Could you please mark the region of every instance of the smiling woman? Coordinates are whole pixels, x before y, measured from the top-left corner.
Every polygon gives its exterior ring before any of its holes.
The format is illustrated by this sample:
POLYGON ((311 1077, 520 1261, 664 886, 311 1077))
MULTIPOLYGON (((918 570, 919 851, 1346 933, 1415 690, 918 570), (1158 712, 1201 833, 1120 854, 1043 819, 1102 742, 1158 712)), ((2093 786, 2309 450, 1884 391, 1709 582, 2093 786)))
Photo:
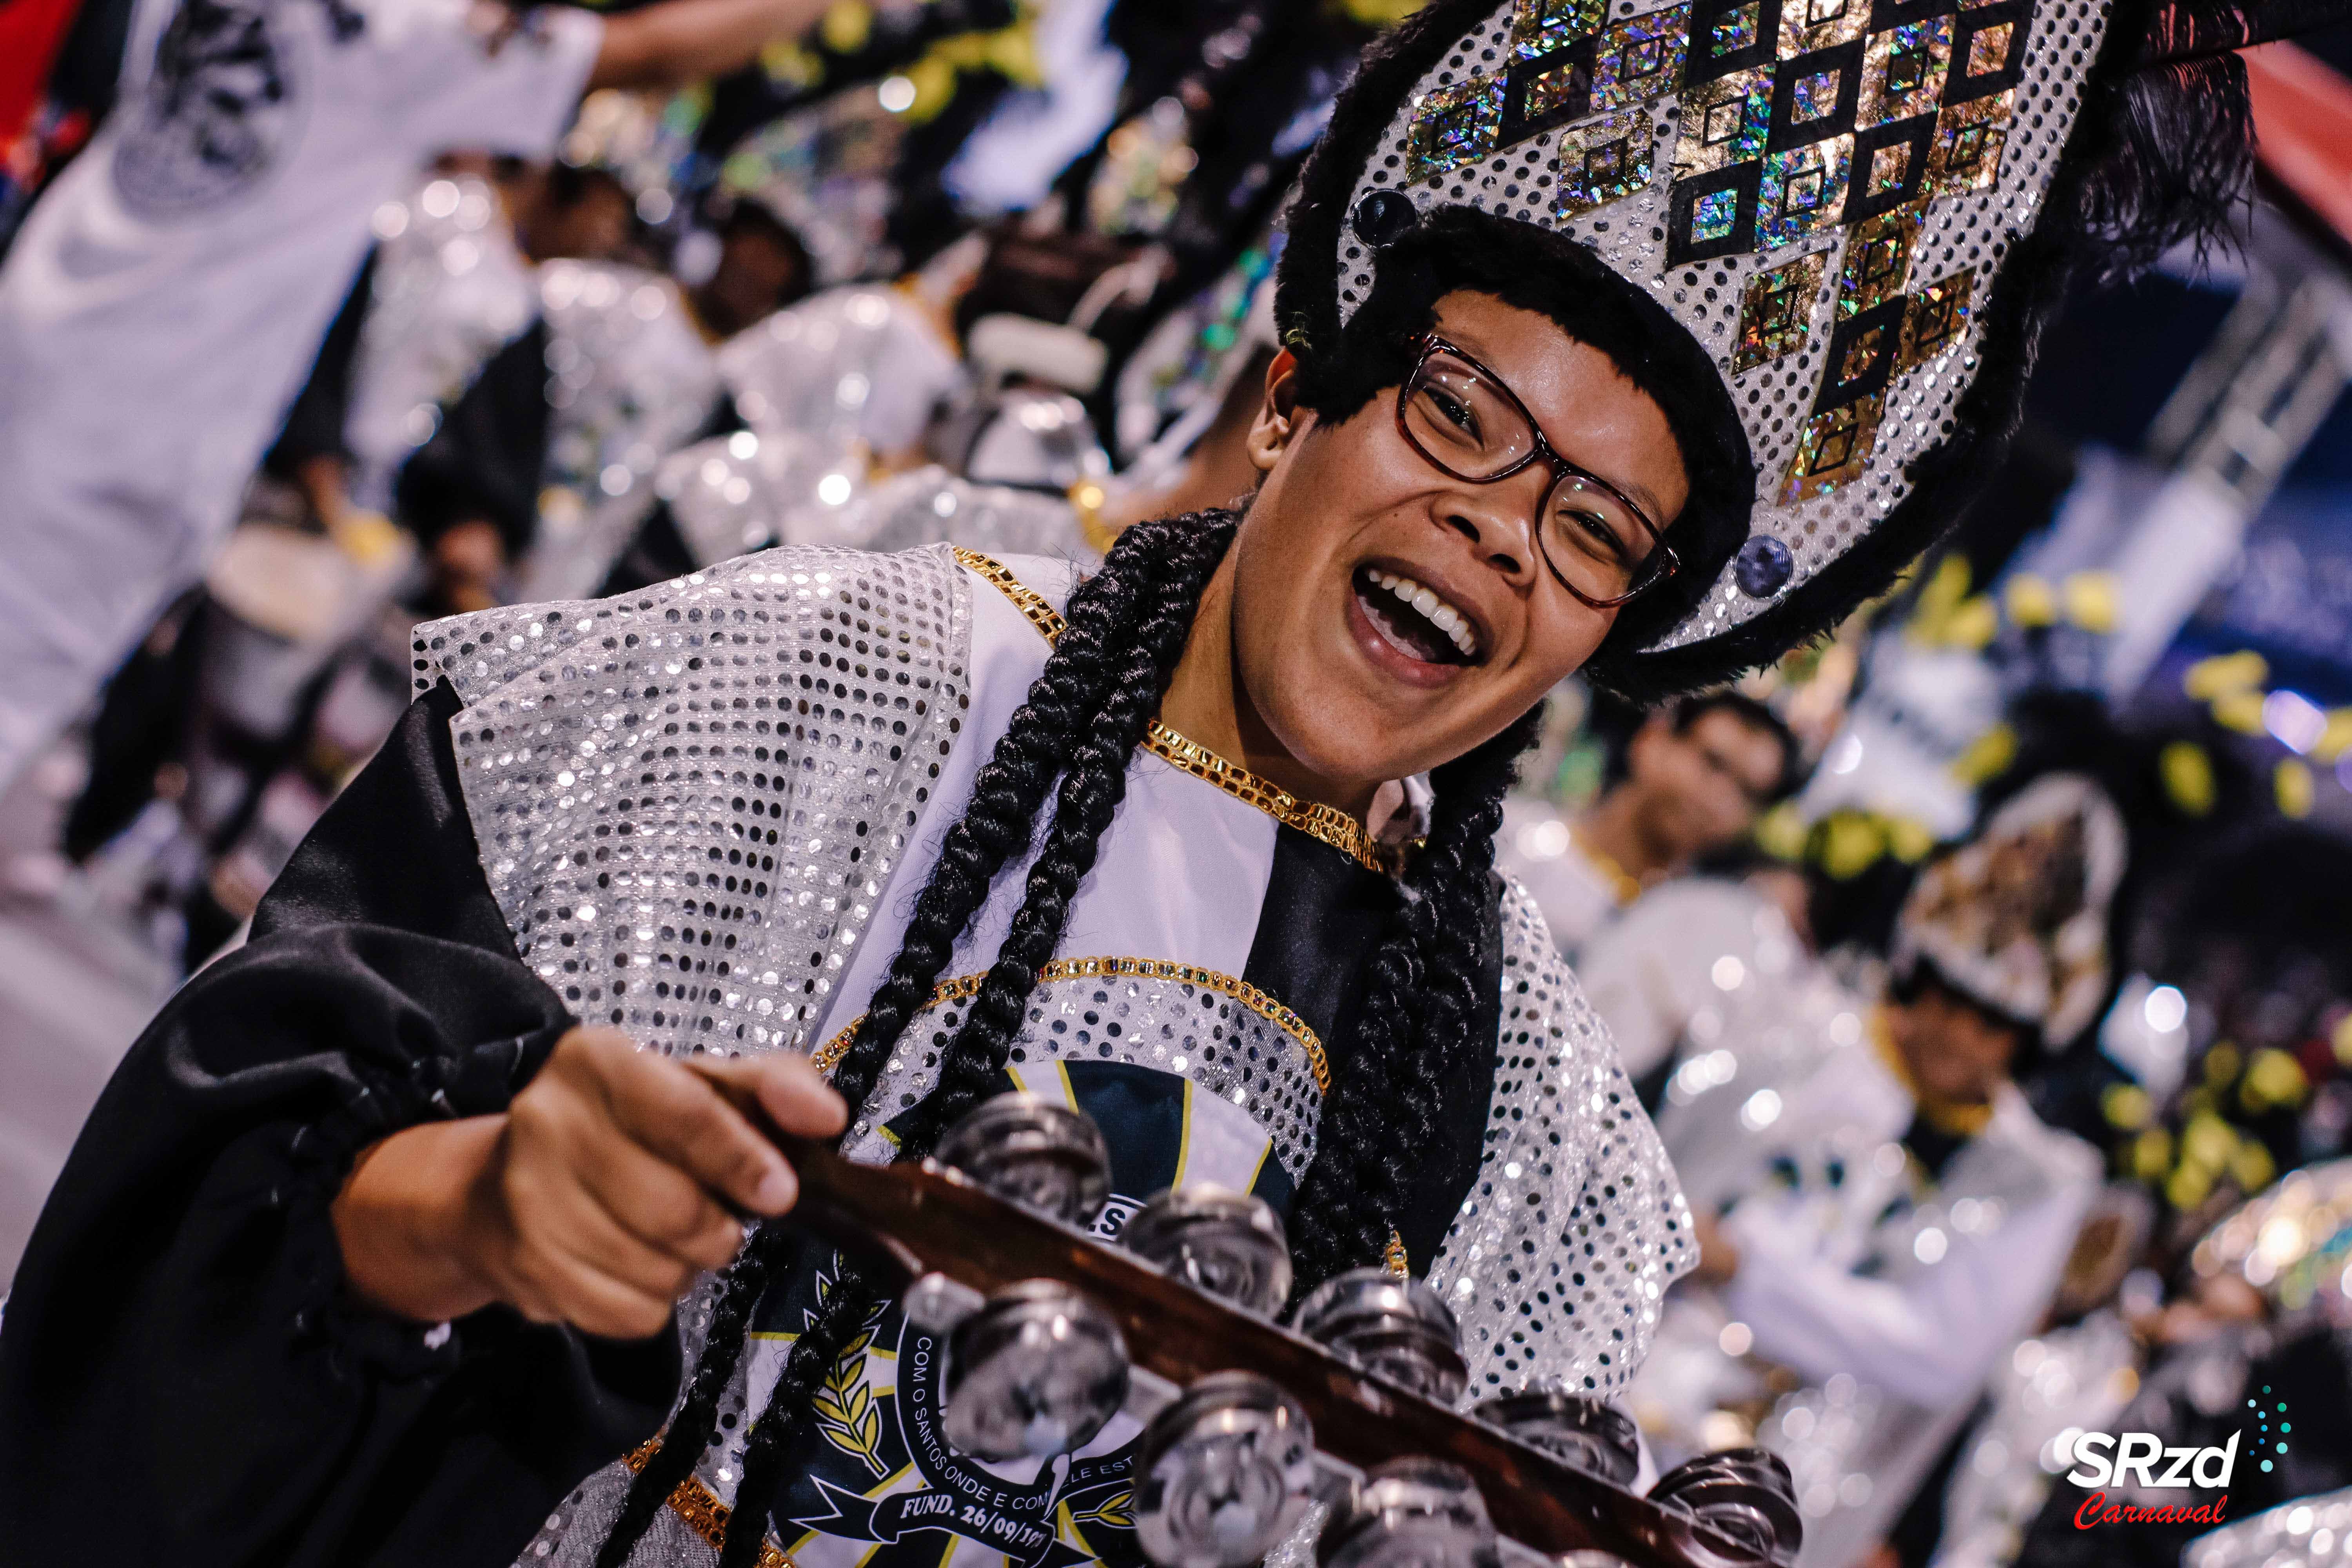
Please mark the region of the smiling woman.
MULTIPOLYGON (((1667 1286, 1693 1262, 1688 1210, 1610 1045, 1525 894, 1492 874, 1501 800, 1547 690, 1573 670, 1634 695, 1718 680, 1874 587, 1950 497, 1909 498, 1945 405, 2028 320, 1987 267, 1982 317, 1953 245, 2022 255, 2098 29, 2078 0, 2010 53, 2037 74, 1979 82, 1937 120, 1930 84, 1899 105, 1921 153, 1849 199, 1854 131, 1782 149, 1702 55, 1863 47, 1850 29, 1674 5, 1616 21, 1583 0, 1435 0, 1364 66, 1308 168, 1278 282, 1284 339, 1246 447, 1262 481, 1245 508, 1138 523, 1083 582, 1066 564, 938 548, 894 555, 787 547, 614 599, 487 611, 420 629, 416 700, 395 739, 328 813, 255 915, 252 942, 190 982, 133 1050, 79 1147, 26 1254, 0 1336, 0 1535, 42 1562, 88 1557, 87 1456, 112 1455, 105 1528, 173 1563, 935 1565, 951 1559, 1133 1562, 1133 1420, 1114 1421, 1072 1458, 982 1463, 936 1440, 938 1346, 844 1259, 790 1226, 796 1177, 740 1109, 872 1162, 921 1157, 982 1097, 1016 1088, 1084 1108, 1105 1131, 1111 1170, 1101 1234, 1171 1185, 1253 1191, 1284 1217, 1299 1289, 1361 1266, 1424 1276, 1461 1323, 1471 1399, 1535 1385, 1609 1395, 1641 1364, 1667 1286), (1736 145, 1667 152, 1673 97, 1694 81, 1736 145), (1425 820, 1370 822, 1380 786, 1426 772, 1425 820), (986 1492, 997 1506, 977 1525, 931 1500, 986 1492)), ((1938 84, 1960 58, 1942 15, 1912 50, 1938 84)))

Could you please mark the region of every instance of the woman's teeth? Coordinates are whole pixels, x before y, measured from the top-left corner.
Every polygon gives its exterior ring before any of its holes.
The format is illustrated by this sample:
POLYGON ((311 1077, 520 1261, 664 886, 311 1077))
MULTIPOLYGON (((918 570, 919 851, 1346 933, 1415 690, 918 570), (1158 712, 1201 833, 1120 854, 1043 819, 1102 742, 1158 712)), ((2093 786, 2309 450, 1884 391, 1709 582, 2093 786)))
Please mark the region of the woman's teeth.
POLYGON ((1370 582, 1418 613, 1451 642, 1465 659, 1476 657, 1477 639, 1468 617, 1427 587, 1408 577, 1375 570, 1369 574, 1370 582))

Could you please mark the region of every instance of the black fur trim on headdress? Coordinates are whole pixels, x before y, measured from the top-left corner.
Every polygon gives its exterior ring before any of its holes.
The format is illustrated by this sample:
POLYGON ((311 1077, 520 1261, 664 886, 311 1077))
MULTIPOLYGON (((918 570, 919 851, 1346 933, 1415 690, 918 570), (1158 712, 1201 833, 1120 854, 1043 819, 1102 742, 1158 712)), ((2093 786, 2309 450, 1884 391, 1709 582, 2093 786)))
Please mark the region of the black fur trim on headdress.
MULTIPOLYGON (((2174 245, 2209 234, 2226 222, 2243 186, 2249 147, 2243 76, 2231 60, 2137 80, 2133 73, 2148 58, 2151 21, 2161 15, 2175 32, 2213 37, 2228 21, 2152 0, 2116 0, 2110 26, 2082 87, 2085 105, 2057 165, 2035 226, 2011 245, 1981 301, 1977 373, 1945 420, 1943 442, 1911 461, 1905 497, 1846 552, 1745 622, 1684 647, 1628 655, 1592 673, 1618 693, 1641 702, 1718 683, 1833 627, 1940 537, 1978 491, 2016 425, 2041 332, 2080 266, 2141 265, 2174 245)), ((1348 203, 1402 104, 1452 46, 1494 10, 1496 0, 1436 0, 1370 51, 1304 174, 1278 283, 1276 307, 1284 342, 1304 356, 1335 345, 1339 324, 1339 260, 1357 260, 1359 239, 1343 234, 1348 203)))

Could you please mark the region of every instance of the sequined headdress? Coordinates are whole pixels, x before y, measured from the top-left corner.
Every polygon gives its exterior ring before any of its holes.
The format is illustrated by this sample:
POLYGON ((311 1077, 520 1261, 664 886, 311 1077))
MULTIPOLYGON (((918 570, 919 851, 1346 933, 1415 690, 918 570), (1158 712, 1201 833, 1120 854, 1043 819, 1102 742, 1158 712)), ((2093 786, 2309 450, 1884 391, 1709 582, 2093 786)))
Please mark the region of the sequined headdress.
POLYGON ((1997 811, 1976 839, 1929 868, 1908 897, 1897 921, 1894 953, 1898 971, 1927 960, 1947 984, 2003 1016, 2034 1026, 2053 1047, 2070 1041, 2092 1021, 2110 985, 2107 917, 2128 856, 2126 833, 2118 809, 2096 784, 2080 773, 2053 773, 2037 781, 1997 811))
MULTIPOLYGON (((1691 336, 1727 388, 1754 475, 1753 508, 1691 562, 1671 613, 1613 666, 1611 682, 1640 695, 1700 685, 1776 656, 1883 587, 1958 511, 1986 452, 2013 424, 2036 331, 2089 224, 2084 192, 2108 144, 2116 85, 2147 58, 2141 0, 1436 0, 1370 54, 1309 167, 1293 211, 1279 305, 1286 342, 1311 349, 1331 342, 1370 295, 1383 250, 1448 208, 1469 208, 1575 240, 1691 336)), ((2242 100, 2215 123, 2243 142, 2242 100)))

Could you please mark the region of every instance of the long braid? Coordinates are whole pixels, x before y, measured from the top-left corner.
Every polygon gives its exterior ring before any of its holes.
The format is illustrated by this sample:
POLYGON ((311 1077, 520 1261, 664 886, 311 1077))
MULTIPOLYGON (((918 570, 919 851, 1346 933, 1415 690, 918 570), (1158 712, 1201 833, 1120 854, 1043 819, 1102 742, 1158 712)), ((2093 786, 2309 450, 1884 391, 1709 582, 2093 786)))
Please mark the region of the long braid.
MULTIPOLYGON (((932 990, 999 870, 1031 843, 1036 814, 1065 767, 1091 735, 1105 701, 1134 681, 1138 624, 1148 617, 1159 630, 1152 646, 1163 647, 1172 620, 1174 639, 1141 722, 1147 723, 1179 655, 1202 587, 1231 539, 1232 519, 1211 514, 1143 523, 1126 531, 1099 572, 1073 592, 1055 652, 977 777, 965 812, 944 838, 940 859, 917 900, 901 945, 834 1075, 835 1087, 853 1107, 864 1105, 908 1023, 929 1005, 932 990), (1182 591, 1170 593, 1168 567, 1178 555, 1198 565, 1181 572, 1182 591)), ((689 1394, 656 1458, 636 1478, 597 1560, 598 1568, 618 1568, 712 1438, 717 1400, 740 1360, 741 1325, 773 1273, 753 1263, 763 1252, 757 1237, 719 1303, 736 1328, 727 1347, 715 1330, 698 1362, 689 1394)), ((809 1420, 809 1394, 879 1298, 846 1266, 816 1321, 796 1342, 765 1408, 748 1434, 738 1500, 772 1493, 781 1464, 809 1420)), ((730 1530, 722 1564, 740 1568, 754 1562, 766 1521, 757 1529, 730 1530)), ((920 1158, 950 1119, 927 1118, 929 1129, 900 1142, 899 1158, 920 1158)), ((1069 877, 1047 945, 1055 941, 1084 866, 1069 877)), ((1057 873, 1077 858, 1075 845, 1048 843, 1057 873)), ((1109 812, 1087 834, 1086 866, 1109 812)), ((1119 755, 1119 788, 1140 724, 1119 755)))
POLYGON ((1023 900, 1002 946, 940 1066, 939 1087, 917 1108, 907 1146, 928 1150, 938 1136, 994 1088, 1041 969, 1053 958, 1066 928, 1069 907, 1125 795, 1129 761, 1153 719, 1184 647, 1202 592, 1230 544, 1236 522, 1224 518, 1184 525, 1155 559, 1151 597, 1132 636, 1114 657, 1115 675, 1103 705, 1063 772, 1053 825, 1027 879, 1023 900))
MULTIPOLYGON (((1123 796, 1128 763, 1157 708, 1181 651, 1201 592, 1231 540, 1234 522, 1223 518, 1202 524, 1183 519, 1141 540, 1117 566, 1122 580, 1132 575, 1150 603, 1139 623, 1109 658, 1100 648, 1066 649, 1066 631, 1047 666, 1069 658, 1108 668, 1106 700, 1065 765, 992 753, 990 767, 1037 765, 1046 784, 1058 773, 1063 780, 1052 828, 1027 880, 1024 898, 982 992, 941 1062, 939 1085, 899 1123, 897 1159, 926 1158, 944 1129, 992 1088, 1036 975, 1061 939, 1070 899, 1095 858, 1097 846, 1123 796)), ((845 1265, 817 1323, 797 1342, 746 1447, 739 1500, 772 1496, 787 1456, 811 1420, 810 1392, 880 1298, 867 1282, 845 1265)), ((753 1568, 765 1516, 751 1513, 758 1530, 730 1528, 719 1568, 753 1568)), ((925 1002, 937 972, 923 982, 925 1002)))
POLYGON ((767 1226, 756 1231, 740 1257, 723 1276, 701 1352, 686 1393, 663 1442, 632 1480, 620 1510, 594 1560, 594 1568, 620 1568, 668 1497, 689 1475, 715 1430, 719 1404, 740 1363, 754 1306, 768 1283, 795 1249, 796 1234, 781 1226, 767 1226))
POLYGON ((1538 708, 1486 743, 1433 772, 1435 799, 1430 833, 1405 879, 1402 897, 1370 962, 1354 1050, 1320 1121, 1316 1158, 1304 1180, 1289 1224, 1301 1292, 1339 1271, 1381 1261, 1393 1226, 1405 1210, 1424 1150, 1437 1146, 1442 1085, 1460 1062, 1479 1008, 1496 833, 1519 755, 1534 742, 1541 719, 1538 708))
MULTIPOLYGON (((1003 865, 1028 844, 1035 816, 1066 756, 1102 700, 1112 670, 1104 652, 1125 639, 1143 595, 1144 573, 1109 570, 1080 584, 1069 599, 1060 647, 1069 657, 1050 659, 975 781, 971 801, 944 839, 939 860, 919 898, 903 942, 834 1077, 835 1087, 853 1107, 864 1103, 908 1021, 927 1005, 937 979, 1003 865)), ((716 1434, 718 1402, 740 1363, 744 1329, 790 1233, 783 1226, 762 1226, 727 1277, 688 1391, 655 1455, 635 1478, 594 1568, 620 1568, 677 1485, 687 1478, 716 1434)), ((1170 525, 1137 529, 1129 557, 1147 551, 1170 525)), ((780 1388, 793 1382, 789 1366, 780 1388)))
POLYGON ((908 1024, 925 1008, 957 942, 984 903, 993 879, 1012 858, 1028 847, 1038 811, 1060 770, 1104 700, 1114 670, 1108 651, 1129 637, 1145 595, 1150 574, 1138 568, 1167 541, 1171 523, 1140 525, 1123 535, 1100 572, 1072 593, 1056 648, 979 773, 966 811, 945 836, 940 858, 917 900, 899 950, 869 1003, 832 1081, 850 1106, 863 1106, 908 1024))

